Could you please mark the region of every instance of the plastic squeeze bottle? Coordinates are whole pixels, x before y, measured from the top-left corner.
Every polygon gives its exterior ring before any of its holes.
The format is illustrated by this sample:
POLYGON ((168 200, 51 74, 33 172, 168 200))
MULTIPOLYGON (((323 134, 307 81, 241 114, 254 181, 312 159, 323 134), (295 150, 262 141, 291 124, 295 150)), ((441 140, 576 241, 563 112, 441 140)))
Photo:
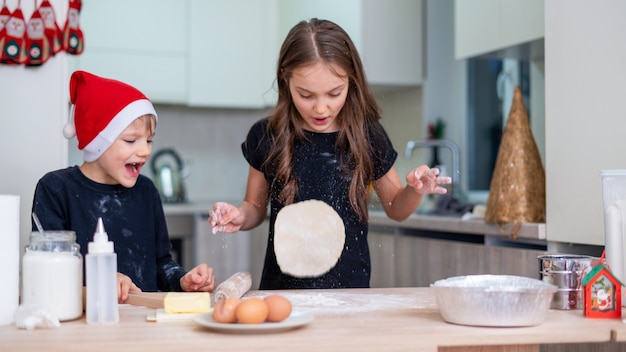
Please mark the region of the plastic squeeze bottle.
POLYGON ((114 250, 113 242, 108 240, 108 236, 104 229, 104 226, 101 218, 99 218, 92 242, 88 243, 88 252, 85 257, 86 263, 86 322, 89 324, 113 324, 119 322, 119 315, 117 293, 117 256, 114 250))

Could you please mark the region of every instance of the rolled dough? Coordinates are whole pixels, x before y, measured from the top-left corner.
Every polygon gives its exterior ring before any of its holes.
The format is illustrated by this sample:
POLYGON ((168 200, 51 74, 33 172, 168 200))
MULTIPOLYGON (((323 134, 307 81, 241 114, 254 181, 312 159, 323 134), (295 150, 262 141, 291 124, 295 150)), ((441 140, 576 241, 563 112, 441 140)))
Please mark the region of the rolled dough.
POLYGON ((274 231, 274 248, 278 265, 284 273, 297 277, 317 277, 326 273, 334 267, 342 253, 345 241, 345 229, 343 221, 334 209, 323 201, 315 200, 308 200, 285 206, 277 215, 274 231))

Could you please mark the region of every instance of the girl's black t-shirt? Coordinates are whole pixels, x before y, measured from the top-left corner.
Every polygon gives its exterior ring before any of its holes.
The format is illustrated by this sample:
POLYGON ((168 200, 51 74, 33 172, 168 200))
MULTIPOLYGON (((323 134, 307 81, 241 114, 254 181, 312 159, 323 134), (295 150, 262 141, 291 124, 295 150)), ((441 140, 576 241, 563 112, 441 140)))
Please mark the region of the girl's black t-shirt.
MULTIPOLYGON (((370 254, 367 240, 368 226, 367 221, 360 221, 350 203, 348 194, 351 176, 342 170, 339 163, 341 151, 336 150, 337 133, 324 133, 306 132, 306 139, 295 143, 293 151, 294 168, 293 172, 298 182, 298 192, 294 201, 317 200, 323 201, 329 205, 337 212, 344 222, 346 238, 343 251, 336 265, 327 273, 319 277, 311 278, 297 278, 282 272, 277 263, 273 245, 275 220, 278 213, 285 205, 277 200, 282 189, 280 185, 276 185, 273 181, 276 174, 274 167, 263 167, 272 142, 267 130, 268 118, 260 120, 252 126, 242 147, 243 154, 250 165, 256 169, 263 172, 267 181, 271 185, 270 196, 270 219, 269 236, 260 288, 265 289, 346 288, 356 288, 369 287, 371 269, 370 254)), ((377 121, 370 134, 369 142, 372 146, 374 165, 374 180, 381 178, 391 169, 398 155, 382 126, 377 121)))

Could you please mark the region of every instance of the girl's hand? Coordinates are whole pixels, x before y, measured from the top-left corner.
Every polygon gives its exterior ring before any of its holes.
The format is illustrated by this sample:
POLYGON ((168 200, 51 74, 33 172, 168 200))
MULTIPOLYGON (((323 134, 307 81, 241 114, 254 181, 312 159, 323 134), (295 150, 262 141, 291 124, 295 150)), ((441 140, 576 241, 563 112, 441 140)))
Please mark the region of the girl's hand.
POLYGON ((407 185, 414 188, 419 194, 430 194, 434 193, 439 194, 443 194, 447 193, 447 189, 438 185, 451 184, 451 177, 447 177, 439 176, 439 168, 430 168, 426 165, 422 165, 412 170, 407 174, 406 179, 407 185))
POLYGON ((215 287, 215 282, 214 271, 207 264, 203 263, 198 265, 185 274, 181 279, 180 282, 182 290, 188 292, 206 292, 213 291, 215 287))
POLYGON ((231 233, 239 231, 243 222, 243 215, 238 208, 231 204, 223 202, 218 202, 213 205, 213 209, 210 213, 209 222, 212 228, 212 234, 221 233, 231 233))
POLYGON ((128 298, 130 292, 143 292, 140 288, 135 285, 129 277, 123 274, 118 272, 117 275, 118 299, 118 303, 124 303, 128 298))

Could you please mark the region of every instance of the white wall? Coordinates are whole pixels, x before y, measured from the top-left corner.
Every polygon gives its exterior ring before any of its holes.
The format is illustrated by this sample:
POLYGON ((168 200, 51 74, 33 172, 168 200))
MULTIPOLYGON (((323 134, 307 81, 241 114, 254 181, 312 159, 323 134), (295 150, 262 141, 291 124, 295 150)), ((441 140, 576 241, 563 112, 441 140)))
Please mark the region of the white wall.
MULTIPOLYGON (((259 110, 249 110, 193 109, 182 107, 158 105, 156 107, 159 118, 153 148, 153 154, 161 148, 173 148, 181 155, 190 173, 184 180, 189 200, 193 201, 234 200, 240 201, 244 198, 248 171, 248 165, 241 151, 241 144, 244 140, 250 128, 255 121, 267 115, 265 111, 259 110)), ((148 167, 141 172, 152 178, 153 176, 148 167)))
MULTIPOLYGON (((41 176, 48 171, 64 167, 67 162, 67 142, 62 135, 62 128, 68 117, 68 108, 67 59, 65 53, 60 53, 39 67, 28 68, 23 66, 0 65, 0 130, 0 162, 2 169, 0 176, 0 194, 20 195, 20 216, 21 250, 27 243, 31 228, 31 211, 33 194, 36 183, 41 176)), ((67 1, 50 0, 56 14, 58 24, 62 26, 65 21, 68 5, 67 1)), ((20 1, 26 22, 34 10, 33 1, 20 1)), ((7 5, 11 11, 16 8, 18 0, 7 0, 7 5)))
POLYGON ((602 245, 604 241, 603 211, 600 169, 626 169, 626 110, 623 103, 626 92, 624 81, 626 74, 626 1, 610 0, 587 1, 583 0, 545 0, 545 56, 546 138, 547 240, 602 245))

